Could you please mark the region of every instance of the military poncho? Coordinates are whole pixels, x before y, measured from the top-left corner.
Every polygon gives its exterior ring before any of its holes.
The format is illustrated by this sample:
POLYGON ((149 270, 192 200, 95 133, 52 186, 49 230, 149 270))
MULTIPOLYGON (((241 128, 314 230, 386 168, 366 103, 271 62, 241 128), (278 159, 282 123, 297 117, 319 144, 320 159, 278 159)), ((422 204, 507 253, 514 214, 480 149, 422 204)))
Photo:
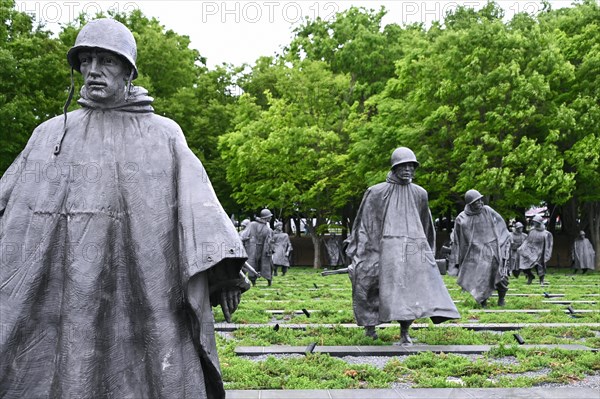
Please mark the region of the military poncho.
POLYGON ((236 277, 247 256, 234 227, 218 201, 201 163, 190 150, 177 123, 152 113, 151 98, 141 89, 135 89, 127 102, 106 108, 87 99, 82 90, 81 108, 68 114, 65 134, 59 154, 54 155, 54 147, 63 132, 63 116, 54 118, 37 127, 26 147, 0 181, 0 246, 2 250, 0 276, 0 398, 183 398, 224 397, 214 334, 214 323, 209 292, 212 286, 227 284, 226 280, 216 281, 219 269, 236 277))
POLYGON ((386 182, 370 187, 365 193, 352 229, 347 250, 347 254, 351 260, 349 268, 353 291, 353 307, 357 324, 363 326, 372 326, 395 320, 413 320, 421 318, 430 318, 436 324, 460 316, 444 284, 434 258, 435 233, 431 216, 428 206, 427 191, 415 184, 401 184, 394 174, 390 173, 386 182))
POLYGON ((591 243, 587 238, 583 237, 583 238, 580 237, 574 240, 572 251, 573 267, 576 269, 594 269, 595 257, 595 252, 591 243))
POLYGON ((479 212, 473 212, 467 204, 464 211, 457 216, 452 235, 452 248, 450 258, 451 264, 459 264, 457 284, 471 294, 476 301, 480 303, 489 298, 498 285, 506 278, 507 270, 500 270, 508 256, 508 247, 510 234, 502 217, 486 204, 479 212))

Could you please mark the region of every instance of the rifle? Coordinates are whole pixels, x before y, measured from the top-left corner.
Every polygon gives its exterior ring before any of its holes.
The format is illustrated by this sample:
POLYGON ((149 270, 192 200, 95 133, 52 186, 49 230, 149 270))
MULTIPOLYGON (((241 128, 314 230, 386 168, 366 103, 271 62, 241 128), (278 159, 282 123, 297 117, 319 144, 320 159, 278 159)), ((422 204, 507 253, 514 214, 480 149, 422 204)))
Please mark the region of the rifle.
POLYGON ((258 276, 260 276, 260 273, 255 270, 248 262, 244 262, 246 263, 242 266, 242 270, 245 272, 249 272, 254 274, 258 276))
POLYGON ((339 274, 345 274, 349 273, 348 267, 344 268, 343 268, 335 270, 327 270, 322 272, 321 275, 324 276, 339 274))

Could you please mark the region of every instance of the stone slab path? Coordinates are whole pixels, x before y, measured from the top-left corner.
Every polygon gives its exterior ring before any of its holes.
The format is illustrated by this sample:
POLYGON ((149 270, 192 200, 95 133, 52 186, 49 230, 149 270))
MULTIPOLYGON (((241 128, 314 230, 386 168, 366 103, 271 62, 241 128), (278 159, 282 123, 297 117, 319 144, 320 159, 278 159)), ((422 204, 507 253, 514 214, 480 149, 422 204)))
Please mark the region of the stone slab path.
MULTIPOLYGON (((419 345, 392 345, 370 346, 324 346, 312 345, 306 346, 286 346, 282 345, 272 346, 240 346, 235 348, 235 353, 239 356, 257 356, 269 354, 291 354, 324 353, 334 357, 355 356, 398 356, 407 355, 424 352, 466 354, 481 354, 490 351, 496 345, 419 345)), ((546 345, 541 344, 535 345, 530 345, 524 344, 519 347, 526 349, 536 348, 574 350, 596 351, 595 349, 580 345, 568 344, 546 345)))
MULTIPOLYGON (((445 323, 432 326, 432 328, 462 328, 477 331, 508 331, 517 330, 528 327, 559 328, 582 327, 590 327, 600 329, 600 323, 462 323, 458 324, 452 323, 445 323)), ((301 330, 308 328, 333 328, 337 327, 348 328, 364 328, 353 323, 331 324, 319 324, 297 323, 283 324, 285 323, 253 324, 215 323, 215 331, 231 332, 241 328, 273 328, 277 325, 281 328, 285 328, 301 330)), ((415 323, 411 325, 411 329, 420 329, 429 328, 431 325, 424 323, 415 323)), ((399 323, 383 323, 376 328, 399 328, 399 323)))

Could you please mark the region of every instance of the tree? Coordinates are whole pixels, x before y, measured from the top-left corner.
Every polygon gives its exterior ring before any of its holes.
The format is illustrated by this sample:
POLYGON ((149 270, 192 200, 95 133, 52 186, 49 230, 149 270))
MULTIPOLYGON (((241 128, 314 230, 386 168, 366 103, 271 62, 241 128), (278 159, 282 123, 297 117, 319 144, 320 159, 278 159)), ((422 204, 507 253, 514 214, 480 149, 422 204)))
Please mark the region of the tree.
POLYGON ((591 239, 596 249, 596 268, 600 269, 600 189, 598 185, 600 181, 600 22, 600 7, 596 1, 586 0, 574 7, 555 10, 548 9, 540 15, 540 27, 555 38, 557 47, 572 67, 572 76, 557 92, 552 104, 558 110, 552 124, 559 133, 557 144, 564 155, 564 169, 576 175, 575 188, 572 197, 560 207, 563 224, 571 239, 577 238, 579 230, 589 229, 591 239))
POLYGON ((60 42, 51 38, 51 34, 41 26, 34 27, 31 16, 15 10, 13 0, 0 0, 0 124, 2 131, 0 138, 0 174, 4 172, 25 146, 34 128, 42 122, 61 113, 63 105, 66 99, 69 82, 69 70, 64 58, 68 48, 60 42))
POLYGON ((320 242, 327 220, 340 214, 333 203, 345 203, 344 199, 336 197, 341 183, 339 177, 348 143, 348 138, 344 126, 348 111, 347 97, 350 89, 349 76, 333 74, 324 63, 306 60, 292 66, 278 64, 275 88, 283 97, 275 98, 267 91, 268 109, 262 109, 255 98, 248 94, 241 95, 235 130, 221 137, 220 148, 224 160, 228 163, 227 178, 234 188, 234 198, 249 209, 272 208, 287 214, 305 218, 315 249, 314 267, 320 267, 320 242))
POLYGON ((370 100, 367 105, 376 107, 378 113, 357 133, 354 151, 360 154, 358 168, 367 171, 375 158, 382 166, 390 150, 399 145, 412 146, 421 162, 421 167, 417 174, 418 182, 429 190, 432 208, 438 212, 457 211, 463 195, 469 188, 476 188, 493 199, 494 205, 505 217, 516 216, 524 208, 544 200, 554 203, 564 203, 571 195, 575 186, 575 173, 563 169, 564 157, 557 143, 559 134, 552 123, 559 111, 550 105, 556 94, 573 76, 573 69, 551 37, 541 30, 535 19, 521 13, 505 25, 502 10, 493 2, 478 11, 460 7, 446 18, 446 26, 434 25, 423 39, 414 43, 412 48, 396 65, 397 77, 389 80, 384 91, 370 100))
POLYGON ((410 47, 413 31, 421 31, 418 25, 404 31, 398 24, 389 24, 382 28, 382 19, 387 13, 383 6, 377 11, 363 8, 352 7, 340 13, 331 21, 326 21, 320 18, 313 20, 307 20, 295 30, 295 37, 285 51, 286 59, 295 60, 304 59, 326 62, 333 73, 349 74, 353 85, 352 99, 362 105, 366 99, 382 90, 387 80, 394 76, 394 61, 400 58, 406 49, 410 47))

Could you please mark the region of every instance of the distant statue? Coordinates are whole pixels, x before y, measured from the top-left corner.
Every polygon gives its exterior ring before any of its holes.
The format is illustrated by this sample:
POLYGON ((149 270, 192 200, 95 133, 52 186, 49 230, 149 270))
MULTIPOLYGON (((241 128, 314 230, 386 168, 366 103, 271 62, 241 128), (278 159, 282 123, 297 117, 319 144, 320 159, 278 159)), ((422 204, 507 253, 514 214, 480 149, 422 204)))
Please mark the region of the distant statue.
POLYGON ((246 229, 250 222, 250 220, 246 218, 240 222, 240 233, 246 229))
POLYGON ((337 266, 344 265, 343 241, 342 237, 335 234, 333 234, 324 238, 323 242, 325 247, 327 258, 327 264, 330 266, 337 266))
POLYGON ((582 270, 582 274, 586 273, 588 269, 593 271, 595 262, 595 252, 591 243, 586 237, 584 231, 580 231, 579 237, 575 239, 573 244, 571 253, 572 257, 572 261, 573 271, 575 274, 578 270, 582 270))
POLYGON ((510 239, 510 254, 508 270, 512 273, 514 277, 518 278, 520 274, 519 263, 519 258, 518 249, 522 244, 527 237, 527 234, 522 231, 524 227, 522 223, 516 222, 514 230, 511 234, 510 239))
POLYGON ((269 225, 270 220, 273 216, 269 209, 263 209, 255 220, 249 223, 247 227, 241 232, 240 236, 244 242, 244 246, 248 255, 248 262, 256 272, 249 271, 248 277, 254 286, 256 284, 256 280, 260 277, 266 278, 269 287, 272 285, 272 263, 273 245, 272 240, 273 236, 273 232, 269 225))
POLYGON ((147 90, 132 85, 137 76, 135 36, 122 24, 113 19, 97 19, 83 26, 67 56, 70 67, 84 77, 77 110, 66 113, 74 92, 73 80, 64 113, 41 124, 34 131, 25 148, 0 180, 0 398, 225 398, 214 332, 213 306, 220 305, 227 321, 238 307, 241 292, 251 287, 239 272, 247 257, 235 228, 217 198, 200 161, 189 148, 178 124, 154 113, 147 90))
POLYGON ((281 267, 282 277, 286 274, 290 265, 290 255, 292 251, 292 245, 288 234, 283 231, 283 224, 280 220, 274 223, 273 242, 273 255, 272 260, 274 269, 273 273, 276 277, 278 272, 278 267, 281 267))
POLYGON ((429 318, 437 324, 460 316, 444 284, 435 260, 435 230, 428 204, 427 191, 412 182, 415 170, 419 164, 412 150, 401 146, 393 152, 391 158, 391 169, 385 182, 370 187, 365 193, 348 240, 347 255, 351 262, 348 270, 352 284, 353 306, 357 324, 365 327, 365 335, 376 338, 375 327, 381 323, 399 320, 401 327, 401 344, 412 344, 409 332, 410 326, 415 319, 429 318))
POLYGON ((536 215, 532 218, 533 228, 518 250, 519 262, 519 268, 528 278, 527 284, 531 284, 535 278, 532 271, 535 270, 539 277, 540 281, 540 285, 543 285, 546 272, 547 263, 551 258, 553 246, 553 237, 551 233, 546 230, 543 218, 539 215, 536 215))
POLYGON ((483 203, 483 196, 476 190, 472 189, 467 191, 465 195, 466 208, 456 217, 452 238, 451 263, 459 266, 457 284, 471 294, 476 301, 483 307, 487 307, 487 300, 492 294, 494 290, 498 290, 498 306, 505 306, 505 298, 508 288, 508 272, 506 264, 508 256, 509 240, 509 232, 505 222, 499 213, 483 203))

